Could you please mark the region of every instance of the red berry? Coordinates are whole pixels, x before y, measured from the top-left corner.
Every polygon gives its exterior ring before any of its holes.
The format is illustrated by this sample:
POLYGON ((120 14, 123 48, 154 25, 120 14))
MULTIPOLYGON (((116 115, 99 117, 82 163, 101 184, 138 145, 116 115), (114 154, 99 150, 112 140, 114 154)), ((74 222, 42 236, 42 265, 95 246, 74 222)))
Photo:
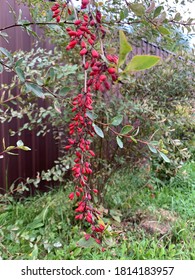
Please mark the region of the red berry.
POLYGON ((93 189, 93 191, 96 195, 98 192, 98 190, 97 189, 93 189))
POLYGON ((86 48, 87 46, 85 42, 83 41, 81 41, 81 46, 82 48, 86 48))
POLYGON ((90 37, 88 40, 88 41, 90 45, 93 45, 94 43, 94 39, 93 41, 90 37))
POLYGON ((77 191, 76 194, 77 198, 78 197, 80 196, 80 192, 77 191))
POLYGON ((83 214, 78 214, 80 215, 76 215, 75 218, 77 220, 82 220, 83 218, 83 214))
POLYGON ((98 58, 99 57, 99 53, 97 51, 93 49, 92 51, 92 55, 94 58, 98 58))
POLYGON ((92 236, 89 234, 85 234, 85 239, 88 240, 90 240, 88 239, 92 236))
POLYGON ((80 52, 81 57, 82 56, 86 54, 88 52, 86 48, 83 48, 80 52))
POLYGON ((84 14, 83 17, 84 21, 88 22, 88 15, 84 14))
POLYGON ((86 62, 84 66, 84 68, 86 71, 89 67, 89 62, 86 62))
POLYGON ((100 81, 104 81, 108 78, 104 75, 100 75, 99 79, 100 81))
POLYGON ((60 15, 56 17, 56 21, 59 23, 61 18, 60 15))
POLYGON ((112 74, 116 73, 116 69, 114 68, 109 68, 106 70, 110 73, 108 74, 112 74))
POLYGON ((101 23, 101 13, 102 12, 98 11, 96 13, 96 19, 98 23, 101 23))
POLYGON ((80 25, 82 22, 82 20, 75 20, 74 24, 76 25, 80 25))
POLYGON ((92 154, 90 155, 94 157, 95 155, 95 153, 91 150, 89 150, 89 153, 92 154))
POLYGON ((69 31, 68 34, 70 36, 77 36, 77 32, 75 31, 69 31))
POLYGON ((71 194, 70 192, 69 199, 72 200, 74 199, 74 192, 72 192, 71 194))

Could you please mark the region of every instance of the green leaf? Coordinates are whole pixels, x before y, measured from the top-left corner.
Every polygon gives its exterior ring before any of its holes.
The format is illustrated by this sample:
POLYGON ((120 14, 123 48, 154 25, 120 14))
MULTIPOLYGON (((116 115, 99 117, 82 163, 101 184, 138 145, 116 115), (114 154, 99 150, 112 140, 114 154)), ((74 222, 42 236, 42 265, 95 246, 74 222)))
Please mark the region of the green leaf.
POLYGON ((15 146, 8 146, 5 151, 10 151, 16 148, 15 146))
POLYGON ((99 246, 95 240, 93 240, 95 239, 90 237, 87 241, 85 238, 83 238, 78 241, 78 245, 81 247, 89 248, 90 247, 99 247, 99 246))
POLYGON ((18 140, 16 144, 17 144, 17 148, 18 147, 24 146, 24 144, 22 140, 18 140))
POLYGON ((133 128, 133 126, 129 125, 125 125, 127 126, 124 126, 121 130, 120 134, 124 134, 124 135, 129 133, 133 128))
POLYGON ((56 111, 60 114, 62 113, 61 110, 59 102, 56 100, 54 102, 54 107, 56 111))
POLYGON ((114 117, 111 122, 111 125, 116 126, 120 125, 121 124, 123 120, 123 116, 121 115, 117 115, 119 116, 114 117))
POLYGON ((38 97, 44 99, 45 97, 43 92, 42 91, 41 87, 40 87, 35 84, 29 83, 25 83, 27 90, 27 91, 32 92, 38 97))
POLYGON ((0 52, 1 52, 12 61, 13 61, 13 59, 11 53, 6 49, 2 47, 0 47, 0 52))
POLYGON ((128 42, 126 37, 123 31, 121 30, 119 30, 120 47, 119 55, 119 59, 118 66, 120 67, 125 61, 127 55, 131 50, 132 52, 132 47, 128 42))
POLYGON ((123 148, 123 143, 120 137, 118 135, 116 138, 117 143, 120 148, 123 148))
POLYGON ((15 69, 16 73, 21 81, 21 82, 25 82, 25 77, 24 72, 18 65, 15 69))
POLYGON ((159 56, 145 55, 137 55, 133 57, 124 70, 124 72, 139 71, 148 69, 152 67, 158 63, 159 62, 161 58, 159 56))
POLYGON ((24 58, 20 58, 15 64, 15 67, 17 67, 21 65, 24 60, 24 58))
POLYGON ((169 158, 163 153, 159 151, 160 156, 162 157, 165 162, 170 163, 171 162, 169 158))
POLYGON ((30 151, 32 149, 26 146, 19 146, 18 148, 25 151, 30 151))
POLYGON ((0 64, 0 75, 2 73, 4 69, 3 67, 4 66, 0 64))
POLYGON ((32 260, 36 260, 38 256, 38 247, 36 243, 34 246, 34 248, 31 254, 30 255, 30 256, 32 260))
POLYGON ((159 6, 155 9, 154 14, 154 18, 155 18, 160 15, 161 11, 165 8, 163 6, 159 6))
POLYGON ((174 20, 176 21, 180 21, 182 18, 181 14, 178 12, 175 14, 174 20))
POLYGON ((59 93, 60 95, 64 95, 68 93, 69 91, 70 93, 70 88, 68 87, 62 87, 64 88, 60 89, 59 93))
POLYGON ((124 10, 121 10, 120 15, 120 20, 121 20, 125 19, 128 15, 129 12, 127 8, 124 8, 124 10))
POLYGON ((150 144, 147 144, 149 149, 152 153, 157 153, 157 151, 155 147, 150 144))
POLYGON ((120 211, 116 209, 111 209, 110 212, 111 217, 116 221, 120 223, 121 222, 121 218, 122 214, 121 211, 120 211))
POLYGON ((130 138, 133 142, 137 144, 137 140, 132 136, 130 136, 130 138))
POLYGON ((74 257, 78 256, 81 252, 82 249, 80 248, 76 248, 73 252, 74 257))
POLYGON ((130 8, 134 13, 136 16, 143 16, 145 12, 145 8, 144 5, 137 3, 132 3, 134 4, 129 4, 130 8))
POLYGON ((169 35, 170 33, 170 31, 166 28, 162 26, 159 26, 158 29, 159 30, 161 34, 165 35, 169 35))
POLYGON ((93 125, 94 129, 96 134, 102 138, 104 138, 104 134, 101 128, 94 124, 93 125))
POLYGON ((28 227, 27 228, 31 230, 43 227, 44 225, 44 223, 40 222, 34 221, 26 226, 28 227))
POLYGON ((87 111, 86 113, 87 117, 93 121, 96 119, 97 119, 98 115, 95 115, 97 114, 90 112, 92 111, 87 111))

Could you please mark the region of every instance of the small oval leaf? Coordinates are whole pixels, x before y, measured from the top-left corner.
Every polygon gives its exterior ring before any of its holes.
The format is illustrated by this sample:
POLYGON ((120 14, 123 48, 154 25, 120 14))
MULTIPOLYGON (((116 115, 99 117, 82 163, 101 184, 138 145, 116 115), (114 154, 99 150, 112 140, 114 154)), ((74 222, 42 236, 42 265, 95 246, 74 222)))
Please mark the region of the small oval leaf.
POLYGON ((111 125, 116 126, 120 125, 121 124, 123 120, 123 116, 121 115, 117 115, 119 116, 114 117, 111 122, 111 125))
POLYGON ((133 126, 129 125, 125 125, 127 126, 124 126, 121 130, 120 134, 124 134, 124 135, 129 133, 133 128, 133 126))
POLYGON ((159 26, 158 29, 162 35, 170 35, 171 32, 166 28, 163 26, 159 26))
POLYGON ((31 83, 25 83, 25 85, 27 89, 27 91, 32 92, 38 97, 44 99, 45 97, 44 93, 42 92, 42 88, 35 84, 31 83))
POLYGON ((159 151, 160 156, 162 157, 165 162, 170 163, 171 162, 169 158, 163 153, 159 151))
POLYGON ((87 117, 93 121, 96 119, 97 119, 98 115, 95 115, 97 114, 90 112, 92 111, 87 111, 86 113, 87 117))
POLYGON ((102 138, 104 138, 104 134, 101 128, 94 124, 93 123, 93 127, 94 129, 96 134, 102 138))
POLYGON ((19 66, 15 68, 15 71, 19 78, 21 82, 25 82, 25 77, 24 72, 19 66))
POLYGON ((157 153, 157 152, 156 148, 152 145, 151 144, 147 144, 149 149, 152 153, 157 153))
POLYGON ((123 143, 119 136, 117 136, 116 139, 117 143, 120 148, 123 148, 123 143))
POLYGON ((129 4, 130 8, 134 13, 136 16, 143 16, 145 12, 145 8, 144 5, 143 5, 139 3, 132 3, 134 4, 129 4))

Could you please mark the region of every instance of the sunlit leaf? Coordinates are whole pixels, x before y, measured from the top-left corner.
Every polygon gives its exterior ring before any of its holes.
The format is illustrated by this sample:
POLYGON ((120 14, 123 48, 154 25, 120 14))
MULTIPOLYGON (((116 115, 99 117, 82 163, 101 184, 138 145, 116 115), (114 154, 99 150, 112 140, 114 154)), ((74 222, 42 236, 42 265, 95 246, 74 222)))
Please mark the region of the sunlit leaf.
POLYGON ((8 146, 5 151, 10 151, 16 148, 14 147, 16 146, 8 146))
POLYGON ((119 55, 119 59, 118 66, 120 67, 125 61, 127 54, 132 51, 132 47, 128 42, 126 37, 123 31, 121 30, 119 30, 120 47, 119 55))
POLYGON ((148 69, 152 67, 158 63, 159 62, 161 58, 159 56, 145 55, 137 55, 133 57, 124 70, 124 72, 139 71, 148 69))
POLYGON ((30 151, 32 149, 26 146, 19 146, 18 148, 25 151, 30 151))

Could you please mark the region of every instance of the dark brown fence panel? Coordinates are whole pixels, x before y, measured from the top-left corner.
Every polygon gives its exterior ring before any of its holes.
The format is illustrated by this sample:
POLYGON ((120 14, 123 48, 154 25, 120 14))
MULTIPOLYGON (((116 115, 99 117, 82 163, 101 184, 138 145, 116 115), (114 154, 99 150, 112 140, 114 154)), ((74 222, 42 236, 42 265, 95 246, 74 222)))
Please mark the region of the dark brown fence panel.
MULTIPOLYGON (((15 181, 18 183, 24 180, 28 177, 35 178, 40 171, 50 169, 53 165, 55 160, 58 156, 58 148, 53 137, 52 131, 43 137, 36 137, 36 131, 29 131, 27 130, 23 132, 20 137, 16 136, 9 136, 9 129, 16 130, 24 124, 24 120, 15 120, 15 119, 9 123, 0 124, 0 152, 3 148, 2 139, 4 139, 6 146, 15 145, 19 139, 23 141, 25 145, 30 147, 32 150, 27 152, 23 151, 19 151, 18 156, 5 155, 4 159, 0 159, 0 191, 8 191, 11 184, 15 181)), ((14 27, 7 30, 9 37, 9 43, 7 43, 0 37, 0 46, 6 48, 12 52, 20 50, 30 51, 36 39, 29 35, 19 27, 14 27)), ((9 8, 7 1, 1 0, 0 25, 1 28, 14 24, 14 18, 9 12, 9 8)), ((23 17, 30 18, 29 10, 26 6, 17 4, 15 0, 8 0, 9 3, 18 14, 20 8, 22 11, 23 17)), ((11 73, 4 72, 0 76, 0 83, 10 83, 12 77, 11 73)), ((47 41, 42 41, 39 46, 47 49, 51 47, 47 41)), ((41 36, 41 30, 36 27, 33 28, 41 36)), ((38 101, 41 106, 46 106, 47 104, 42 101, 38 101)), ((18 94, 17 90, 15 90, 14 94, 18 94)))

